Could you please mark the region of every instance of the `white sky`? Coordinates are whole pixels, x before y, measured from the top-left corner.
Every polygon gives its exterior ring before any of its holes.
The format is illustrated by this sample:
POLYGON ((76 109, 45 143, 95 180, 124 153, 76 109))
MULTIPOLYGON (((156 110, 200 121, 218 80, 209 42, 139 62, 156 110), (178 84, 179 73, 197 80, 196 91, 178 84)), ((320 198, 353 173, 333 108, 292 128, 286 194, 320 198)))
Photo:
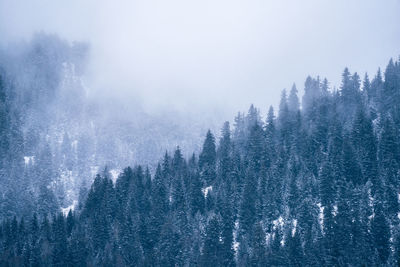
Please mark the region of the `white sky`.
POLYGON ((36 31, 55 33, 68 40, 87 41, 91 43, 92 50, 88 84, 104 96, 111 95, 128 100, 133 99, 138 100, 149 110, 161 110, 166 107, 173 107, 182 110, 196 109, 229 112, 229 119, 237 110, 245 110, 253 102, 265 112, 270 104, 277 105, 282 88, 290 88, 294 81, 301 91, 307 75, 326 77, 333 85, 339 86, 341 73, 345 66, 360 73, 362 78, 366 71, 373 77, 378 67, 385 67, 391 57, 397 58, 400 54, 400 0, 274 0, 144 0, 140 1, 94 0, 0 0, 0 42, 4 43, 22 38, 27 39, 36 31))

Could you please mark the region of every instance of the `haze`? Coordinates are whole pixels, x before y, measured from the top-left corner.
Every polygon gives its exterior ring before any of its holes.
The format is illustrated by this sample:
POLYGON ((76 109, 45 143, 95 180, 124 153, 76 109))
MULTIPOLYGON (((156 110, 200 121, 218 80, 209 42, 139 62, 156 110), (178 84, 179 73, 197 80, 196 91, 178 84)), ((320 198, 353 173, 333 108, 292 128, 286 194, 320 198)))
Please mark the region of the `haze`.
POLYGON ((103 97, 114 97, 136 105, 142 105, 147 111, 161 111, 167 109, 183 111, 205 111, 209 114, 217 111, 230 119, 238 110, 245 110, 252 102, 263 109, 264 115, 268 105, 278 105, 281 89, 290 88, 294 81, 301 91, 307 75, 327 77, 332 87, 340 85, 340 74, 346 66, 362 75, 366 72, 374 76, 378 67, 384 68, 389 59, 400 55, 400 2, 393 0, 382 1, 362 0, 322 1, 318 0, 296 1, 252 1, 223 0, 183 1, 185 0, 106 1, 0 0, 0 42, 4 45, 23 39, 27 40, 36 32, 57 33, 60 37, 72 41, 85 41, 90 43, 91 53, 87 77, 88 86, 103 97))

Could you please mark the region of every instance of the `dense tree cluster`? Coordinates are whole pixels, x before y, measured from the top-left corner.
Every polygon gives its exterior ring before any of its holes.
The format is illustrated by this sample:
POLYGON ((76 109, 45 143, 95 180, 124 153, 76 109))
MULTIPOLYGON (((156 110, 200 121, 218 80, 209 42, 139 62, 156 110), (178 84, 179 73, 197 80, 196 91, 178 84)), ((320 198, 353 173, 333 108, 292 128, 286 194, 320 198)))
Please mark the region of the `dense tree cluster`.
MULTIPOLYGON (((54 143, 50 137, 51 131, 49 125, 53 126, 55 119, 51 118, 46 110, 54 106, 57 96, 67 103, 73 102, 65 99, 61 92, 60 83, 64 79, 63 75, 67 65, 66 60, 75 66, 78 72, 81 65, 77 63, 85 58, 82 54, 86 49, 83 45, 78 43, 70 47, 63 41, 55 36, 48 36, 44 34, 37 34, 30 43, 15 47, 14 53, 0 49, 0 218, 19 216, 31 216, 35 212, 41 216, 47 213, 54 213, 58 211, 63 198, 66 194, 60 194, 62 190, 62 183, 56 183, 63 172, 75 170, 70 166, 71 161, 78 161, 73 158, 70 144, 66 145, 68 141, 68 135, 63 139, 64 143, 59 145, 59 149, 54 149, 54 143)), ((82 94, 70 88, 69 93, 74 99, 75 105, 80 106, 82 94)), ((73 105, 72 109, 78 113, 83 110, 73 105)), ((89 161, 86 154, 85 159, 89 161)))
MULTIPOLYGON (((366 74, 362 84, 358 74, 344 70, 340 90, 329 90, 328 81, 307 77, 301 107, 295 84, 288 94, 283 91, 277 117, 271 107, 264 123, 257 108, 251 106, 247 114, 238 113, 233 129, 225 122, 218 140, 209 130, 206 135, 201 153, 185 160, 179 147, 172 154, 166 153, 152 175, 148 168, 140 166, 125 168, 114 183, 107 169, 97 175, 88 193, 82 192, 79 207, 66 216, 60 213, 41 217, 4 219, 0 228, 0 265, 9 266, 200 266, 328 266, 397 265, 400 253, 399 208, 400 178, 400 62, 390 60, 383 77, 380 70, 372 80, 366 74)), ((7 105, 2 104, 0 128, 8 118, 7 105)), ((2 146, 7 146, 11 141, 1 138, 2 146)), ((0 91, 0 101, 4 102, 0 91)))

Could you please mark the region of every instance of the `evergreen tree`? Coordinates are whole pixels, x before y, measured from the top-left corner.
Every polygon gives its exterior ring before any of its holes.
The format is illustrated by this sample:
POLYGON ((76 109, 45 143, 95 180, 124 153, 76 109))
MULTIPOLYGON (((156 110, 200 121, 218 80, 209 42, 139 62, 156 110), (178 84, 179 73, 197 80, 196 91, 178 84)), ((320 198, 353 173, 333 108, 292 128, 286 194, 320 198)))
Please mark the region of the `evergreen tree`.
POLYGON ((385 217, 383 208, 381 204, 378 202, 374 209, 374 216, 371 223, 371 230, 373 238, 374 246, 378 254, 378 260, 377 264, 386 264, 390 253, 390 229, 386 218, 385 217))
POLYGON ((295 84, 293 84, 293 85, 290 92, 288 99, 288 107, 289 111, 293 112, 297 112, 299 110, 300 106, 299 100, 297 95, 298 91, 295 84))
POLYGON ((397 214, 399 210, 398 195, 399 181, 398 183, 399 175, 399 160, 398 156, 399 150, 395 132, 393 125, 390 119, 386 119, 383 123, 382 129, 378 146, 379 170, 380 178, 385 186, 385 199, 384 201, 387 206, 387 215, 393 219, 397 214))
POLYGON ((225 122, 221 132, 222 136, 220 140, 218 149, 217 153, 218 157, 218 175, 222 181, 220 182, 226 183, 230 183, 230 176, 232 169, 232 162, 231 157, 232 149, 231 132, 229 122, 225 122))
POLYGON ((250 264, 253 266, 266 266, 267 262, 266 252, 266 235, 264 230, 261 224, 259 223, 258 223, 254 225, 253 233, 251 243, 251 251, 252 251, 250 260, 250 264))
POLYGON ((212 184, 214 181, 216 177, 216 150, 215 139, 213 135, 210 130, 207 133, 206 138, 204 142, 202 151, 199 157, 199 165, 202 176, 207 185, 212 184))
POLYGON ((201 265, 203 266, 220 265, 221 263, 220 255, 221 245, 220 239, 221 237, 219 220, 215 215, 210 218, 205 231, 205 236, 204 245, 202 250, 201 265))
POLYGON ((157 246, 158 256, 156 259, 157 265, 162 266, 174 266, 182 264, 181 258, 182 248, 182 244, 178 232, 174 228, 172 222, 168 220, 164 226, 160 237, 160 241, 157 246))

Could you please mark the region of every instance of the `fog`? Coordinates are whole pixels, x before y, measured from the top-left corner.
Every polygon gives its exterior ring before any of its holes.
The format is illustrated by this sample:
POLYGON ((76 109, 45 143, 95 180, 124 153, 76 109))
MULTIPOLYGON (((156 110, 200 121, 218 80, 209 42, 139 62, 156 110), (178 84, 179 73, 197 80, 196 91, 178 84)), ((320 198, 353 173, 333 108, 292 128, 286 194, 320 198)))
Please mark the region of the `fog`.
POLYGON ((190 111, 225 114, 227 119, 231 119, 235 112, 246 109, 252 102, 260 107, 264 115, 269 104, 277 105, 281 90, 290 87, 294 81, 301 92, 306 75, 327 77, 332 87, 340 85, 340 74, 346 65, 353 71, 374 75, 379 66, 384 68, 390 57, 400 56, 400 1, 394 0, 381 1, 363 0, 322 1, 318 0, 296 1, 262 1, 212 0, 194 1, 175 0, 119 1, 74 0, 66 1, 38 0, 27 1, 15 0, 0 0, 0 41, 3 46, 22 39, 28 40, 36 32, 54 33, 69 41, 84 41, 90 43, 91 51, 86 80, 87 85, 99 96, 118 99, 141 106, 150 112, 172 109, 184 112, 190 111))

